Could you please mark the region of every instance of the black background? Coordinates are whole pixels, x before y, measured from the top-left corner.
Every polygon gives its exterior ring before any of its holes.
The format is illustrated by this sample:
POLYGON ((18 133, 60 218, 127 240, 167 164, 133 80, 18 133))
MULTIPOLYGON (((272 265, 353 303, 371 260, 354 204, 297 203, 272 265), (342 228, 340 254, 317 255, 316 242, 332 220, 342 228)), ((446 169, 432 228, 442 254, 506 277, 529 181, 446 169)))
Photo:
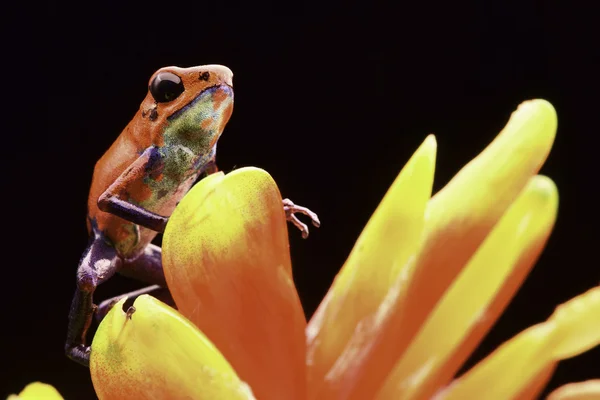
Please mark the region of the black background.
MULTIPOLYGON (((459 169, 489 143, 521 101, 541 97, 553 102, 560 120, 555 146, 542 171, 559 185, 560 207, 556 228, 540 260, 502 318, 467 364, 471 366, 495 347, 529 325, 545 320, 558 304, 598 284, 600 273, 597 256, 596 159, 595 138, 598 134, 595 75, 599 69, 593 10, 568 8, 551 2, 505 2, 497 1, 396 6, 361 3, 280 2, 279 6, 247 2, 245 6, 219 5, 200 1, 192 3, 166 2, 162 4, 116 5, 87 4, 79 6, 50 3, 33 16, 29 10, 19 13, 22 23, 5 37, 4 97, 17 107, 3 116, 8 125, 2 151, 4 238, 1 344, 4 368, 0 396, 17 391, 35 379, 54 384, 67 399, 95 398, 88 372, 62 355, 68 310, 74 288, 76 264, 87 243, 85 220, 87 194, 94 164, 134 114, 145 94, 148 78, 157 68, 168 65, 189 66, 213 63, 228 65, 235 73, 236 108, 219 145, 218 166, 225 171, 244 166, 259 166, 272 174, 284 195, 318 212, 323 225, 304 242, 297 231, 290 229, 290 242, 296 283, 308 317, 313 313, 381 197, 409 157, 430 131, 437 135, 438 153, 434 191, 442 187, 459 169)), ((600 376, 600 348, 560 364, 549 386, 600 376)), ((140 286, 117 276, 97 290, 97 300, 140 286)))

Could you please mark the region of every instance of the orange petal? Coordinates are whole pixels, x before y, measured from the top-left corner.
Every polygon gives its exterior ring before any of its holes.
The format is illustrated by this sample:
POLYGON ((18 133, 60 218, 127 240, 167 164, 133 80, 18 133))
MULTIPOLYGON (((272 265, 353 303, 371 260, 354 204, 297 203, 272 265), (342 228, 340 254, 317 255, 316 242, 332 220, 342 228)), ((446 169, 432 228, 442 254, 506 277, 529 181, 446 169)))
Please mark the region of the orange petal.
POLYGON ((552 392, 547 398, 547 400, 596 400, 600 399, 600 378, 595 380, 590 380, 582 382, 568 384, 561 387, 552 392))
POLYGON ((304 399, 306 395, 305 335, 306 320, 292 278, 286 220, 279 191, 269 174, 258 168, 241 168, 226 175, 218 174, 200 182, 185 196, 171 216, 163 238, 163 265, 168 285, 179 310, 206 334, 229 361, 242 379, 250 385, 255 395, 261 399, 304 399))
POLYGON ((442 295, 529 180, 539 169, 548 155, 556 133, 556 115, 553 107, 545 100, 532 100, 524 103, 514 112, 505 128, 485 150, 461 170, 428 204, 425 217, 425 228, 422 246, 413 266, 392 285, 377 313, 378 329, 356 330, 351 342, 363 344, 358 356, 351 354, 355 347, 348 347, 346 353, 340 356, 337 371, 328 375, 323 398, 343 398, 362 399, 372 397, 379 389, 396 362, 401 356, 427 316, 442 295), (349 362, 348 358, 360 358, 359 362, 349 362))
POLYGON ((348 259, 336 279, 325 299, 313 317, 307 329, 309 380, 309 397, 334 398, 330 393, 319 393, 328 373, 334 374, 340 364, 347 368, 352 368, 352 364, 346 364, 347 357, 337 358, 346 347, 345 354, 351 354, 358 357, 362 344, 349 341, 355 331, 374 327, 378 323, 371 318, 383 300, 392 282, 406 270, 407 261, 417 252, 423 229, 425 208, 431 194, 435 161, 436 145, 435 139, 432 134, 422 144, 399 174, 358 239, 348 259))
POLYGON ((6 400, 36 400, 40 399, 49 400, 63 400, 63 398, 55 388, 51 385, 39 382, 34 382, 29 384, 17 395, 10 395, 6 400))
POLYGON ((165 399, 254 399, 248 386, 240 380, 231 366, 208 339, 191 323, 176 311, 152 297, 144 295, 137 298, 134 303, 135 310, 130 319, 122 309, 125 299, 119 301, 103 319, 93 339, 90 363, 90 370, 93 384, 99 399, 150 399, 154 400, 165 399))
POLYGON ((507 297, 499 300, 498 296, 506 295, 506 287, 510 285, 510 296, 516 288, 511 279, 521 281, 533 265, 532 253, 538 255, 551 231, 556 217, 558 198, 556 187, 549 178, 535 175, 505 214, 443 296, 390 374, 378 395, 380 399, 402 398, 406 400, 413 399, 430 398, 441 387, 447 384, 460 366, 500 315, 502 309, 495 307, 492 314, 489 310, 489 306, 500 301, 505 305, 508 301, 507 297))
POLYGON ((525 330, 503 345, 465 374, 453 382, 450 386, 439 393, 439 399, 461 399, 476 398, 484 393, 486 400, 509 399, 521 394, 542 371, 558 361, 575 356, 600 344, 600 305, 600 286, 599 286, 561 305, 546 322, 538 324, 525 330))

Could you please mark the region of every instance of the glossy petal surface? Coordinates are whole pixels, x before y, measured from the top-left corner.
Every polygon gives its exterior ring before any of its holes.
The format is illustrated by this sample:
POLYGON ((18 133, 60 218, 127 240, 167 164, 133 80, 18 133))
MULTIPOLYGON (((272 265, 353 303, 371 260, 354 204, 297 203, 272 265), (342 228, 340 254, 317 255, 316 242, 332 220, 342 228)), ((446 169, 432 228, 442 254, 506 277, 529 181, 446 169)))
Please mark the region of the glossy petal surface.
POLYGON ((191 323, 176 311, 150 296, 142 295, 134 303, 135 311, 129 319, 122 309, 124 299, 115 305, 102 321, 93 339, 90 368, 93 385, 100 400, 111 399, 207 399, 254 399, 248 386, 240 380, 231 366, 211 342, 191 323))
POLYGON ((163 265, 168 284, 179 310, 206 334, 232 365, 242 379, 250 385, 256 397, 262 399, 304 399, 306 395, 305 336, 306 320, 292 278, 287 227, 280 194, 275 183, 268 173, 258 168, 242 168, 225 175, 215 174, 199 182, 179 204, 169 221, 163 239, 163 265))
POLYGON ((63 400, 63 398, 55 388, 51 385, 39 382, 34 382, 29 384, 17 395, 10 395, 6 400, 37 400, 41 399, 48 400, 63 400))
POLYGON ((362 351, 366 349, 363 338, 369 338, 367 334, 356 336, 356 332, 365 332, 378 328, 376 313, 389 288, 399 275, 405 274, 409 260, 417 252, 423 229, 425 208, 431 194, 435 162, 436 144, 434 137, 429 136, 401 171, 361 234, 347 260, 326 297, 313 317, 307 330, 309 378, 310 397, 329 398, 329 394, 319 392, 324 380, 334 379, 340 368, 358 368, 362 351))
POLYGON ((512 398, 520 393, 546 368, 561 360, 575 356, 600 344, 600 287, 596 287, 560 306, 546 322, 535 325, 522 332, 506 343, 440 393, 439 398, 444 400, 474 398, 484 394, 486 399, 496 400, 512 398))
POLYGON ((483 336, 496 320, 502 311, 496 307, 491 315, 489 309, 506 285, 506 281, 518 274, 520 282, 533 265, 535 258, 529 255, 540 253, 555 221, 559 196, 554 183, 546 177, 537 176, 532 178, 524 190, 502 218, 444 295, 390 375, 378 396, 379 399, 401 398, 406 400, 413 399, 430 398, 441 387, 447 384, 465 358, 476 348, 483 336), (456 356, 460 358, 460 362, 455 361, 456 356), (478 334, 472 335, 476 329, 478 334))

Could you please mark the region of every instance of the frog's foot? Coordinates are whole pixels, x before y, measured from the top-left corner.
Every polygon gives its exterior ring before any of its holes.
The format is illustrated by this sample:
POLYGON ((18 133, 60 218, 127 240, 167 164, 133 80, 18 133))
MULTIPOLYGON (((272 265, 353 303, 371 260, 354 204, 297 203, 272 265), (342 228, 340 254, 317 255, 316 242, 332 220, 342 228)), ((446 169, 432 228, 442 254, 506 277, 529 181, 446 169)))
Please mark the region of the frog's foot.
POLYGON ((82 345, 84 344, 74 345, 70 345, 68 344, 65 348, 66 355, 72 360, 86 367, 89 367, 90 354, 91 350, 90 346, 82 345))
POLYGON ((294 214, 299 213, 303 214, 307 216, 311 219, 312 224, 316 227, 320 227, 320 221, 316 213, 313 212, 307 208, 300 206, 295 205, 291 200, 286 198, 287 199, 283 199, 283 205, 287 220, 293 223, 302 233, 302 237, 306 239, 309 235, 309 231, 308 226, 300 221, 294 214))

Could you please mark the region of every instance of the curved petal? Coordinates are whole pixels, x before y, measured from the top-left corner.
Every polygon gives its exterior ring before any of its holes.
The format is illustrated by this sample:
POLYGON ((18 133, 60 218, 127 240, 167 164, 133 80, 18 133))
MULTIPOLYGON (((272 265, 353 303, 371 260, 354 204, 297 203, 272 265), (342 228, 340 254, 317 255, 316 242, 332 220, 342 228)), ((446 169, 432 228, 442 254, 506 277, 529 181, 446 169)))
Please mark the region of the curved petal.
POLYGON ((546 177, 538 176, 532 178, 522 193, 515 201, 444 295, 389 376, 378 395, 379 399, 401 398, 406 400, 413 399, 430 398, 440 388, 448 383, 468 356, 495 322, 503 310, 499 307, 490 307, 502 297, 501 301, 505 306, 518 285, 511 282, 517 279, 519 284, 523 280, 541 251, 551 231, 556 217, 558 197, 554 183, 546 177), (504 291, 510 286, 508 296, 504 291))
MULTIPOLYGON (((329 374, 326 384, 327 389, 323 398, 343 398, 362 399, 372 397, 381 387, 387 375, 401 356, 434 306, 506 210, 545 161, 554 140, 557 125, 555 109, 545 100, 533 100, 521 104, 513 114, 504 129, 486 149, 467 165, 437 194, 429 202, 426 209, 424 235, 419 253, 405 276, 401 276, 391 286, 377 312, 378 324, 377 330, 371 329, 372 335, 360 352, 360 372, 356 367, 356 363, 348 362, 340 363, 335 375, 329 374)), ((340 356, 340 360, 356 356, 348 354, 340 356)), ((365 335, 359 331, 355 336, 365 335)))
POLYGON ((547 400, 596 400, 600 399, 600 379, 586 381, 568 384, 561 387, 552 392, 547 398, 547 400))
POLYGON ((268 173, 258 168, 242 168, 225 175, 211 176, 207 182, 201 181, 184 197, 170 218, 163 239, 163 265, 168 285, 179 310, 206 334, 233 366, 241 378, 250 385, 258 399, 304 399, 306 395, 305 335, 306 320, 292 278, 286 220, 278 188, 268 173))
POLYGON ((426 232, 423 248, 416 266, 414 278, 410 285, 402 323, 405 331, 414 334, 442 295, 501 217, 523 189, 531 177, 537 174, 547 158, 553 144, 557 127, 557 117, 553 106, 545 100, 537 99, 522 103, 513 114, 505 127, 488 147, 461 170, 428 204, 426 215, 426 232))
POLYGON ((55 388, 51 385, 39 382, 34 382, 29 384, 17 395, 10 395, 6 400, 36 400, 40 399, 51 400, 63 400, 63 398, 55 388))
POLYGON ((90 369, 93 385, 99 399, 188 399, 254 399, 248 386, 240 380, 231 366, 211 342, 192 324, 176 311, 152 297, 143 294, 134 301, 135 312, 129 316, 121 309, 126 299, 119 301, 103 319, 93 339, 90 363, 90 369))
POLYGON ((522 332, 503 345, 440 393, 438 399, 457 399, 476 398, 484 392, 489 400, 513 398, 524 390, 544 369, 561 360, 575 356, 600 344, 600 321, 597 317, 600 313, 600 285, 558 307, 551 317, 546 322, 535 325, 522 332))
MULTIPOLYGON (((404 276, 407 272, 408 261, 418 250, 423 229, 425 207, 431 195, 435 165, 436 143, 434 136, 430 135, 414 154, 395 180, 366 226, 324 300, 311 320, 307 329, 309 381, 309 397, 335 398, 323 384, 336 379, 339 369, 358 371, 364 342, 370 339, 372 331, 377 329, 378 323, 374 317, 390 286, 400 275, 404 276)), ((338 389, 343 391, 352 386, 348 385, 338 389)))

